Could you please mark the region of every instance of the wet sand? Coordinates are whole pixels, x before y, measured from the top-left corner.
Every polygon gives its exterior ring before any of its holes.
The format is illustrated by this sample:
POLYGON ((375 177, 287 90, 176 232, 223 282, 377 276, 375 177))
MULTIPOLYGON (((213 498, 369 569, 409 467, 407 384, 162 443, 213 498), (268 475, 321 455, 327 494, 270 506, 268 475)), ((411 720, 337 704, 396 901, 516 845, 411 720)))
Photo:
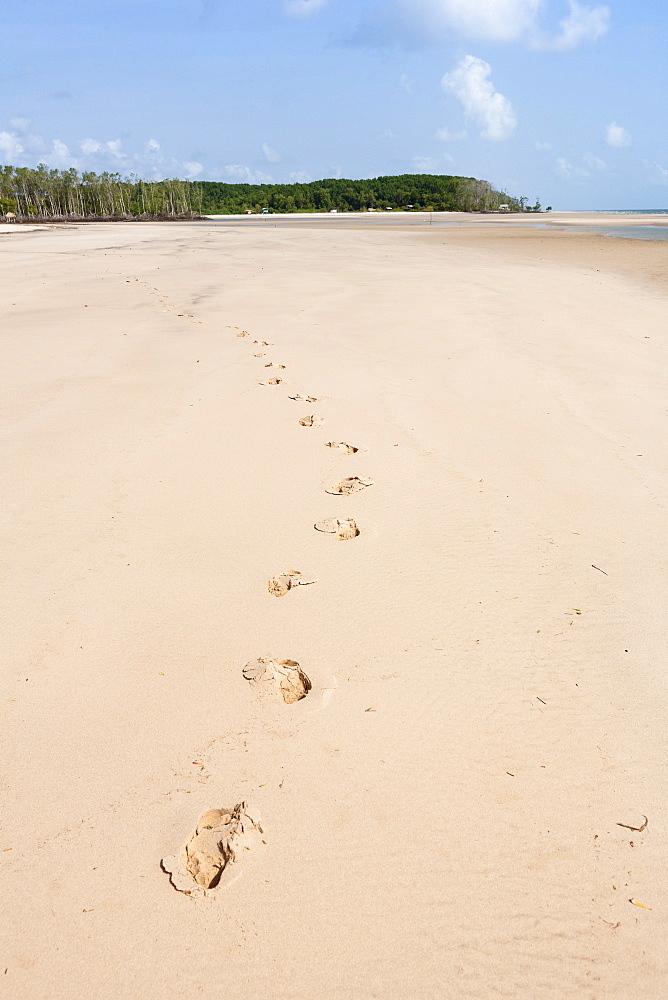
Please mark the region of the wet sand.
POLYGON ((88 226, 0 234, 3 348, 3 702, 0 852, 4 897, 2 986, 14 1000, 216 997, 334 1000, 470 998, 623 1000, 664 995, 666 984, 666 494, 666 244, 532 230, 265 228, 198 223, 88 226))

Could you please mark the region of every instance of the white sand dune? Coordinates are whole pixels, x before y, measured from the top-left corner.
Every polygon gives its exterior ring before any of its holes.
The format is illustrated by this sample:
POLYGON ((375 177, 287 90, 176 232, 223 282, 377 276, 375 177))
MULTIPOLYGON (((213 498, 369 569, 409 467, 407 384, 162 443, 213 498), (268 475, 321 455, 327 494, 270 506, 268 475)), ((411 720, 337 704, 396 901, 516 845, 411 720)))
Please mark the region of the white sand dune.
POLYGON ((656 276, 666 265, 667 246, 564 233, 228 228, 204 225, 110 225, 6 234, 0 242, 4 375, 2 437, 4 552, 0 863, 3 877, 2 986, 12 1000, 232 997, 242 1000, 455 1000, 625 1000, 665 996, 668 920, 666 754, 666 342, 668 299, 656 276), (197 900, 174 890, 159 859, 180 854, 206 811, 218 809, 223 829, 236 802, 261 817, 262 836, 236 851, 232 878, 197 900), (243 678, 244 666, 258 658, 299 663, 313 688, 293 705, 243 678), (275 600, 266 581, 293 566, 318 582, 275 600), (325 519, 353 519, 360 533, 344 544, 313 527, 325 519), (325 492, 347 476, 374 484, 338 497, 325 492), (299 426, 311 395, 323 426, 299 426), (270 386, 265 362, 287 366, 270 386), (324 447, 329 442, 353 442, 356 454, 324 447))

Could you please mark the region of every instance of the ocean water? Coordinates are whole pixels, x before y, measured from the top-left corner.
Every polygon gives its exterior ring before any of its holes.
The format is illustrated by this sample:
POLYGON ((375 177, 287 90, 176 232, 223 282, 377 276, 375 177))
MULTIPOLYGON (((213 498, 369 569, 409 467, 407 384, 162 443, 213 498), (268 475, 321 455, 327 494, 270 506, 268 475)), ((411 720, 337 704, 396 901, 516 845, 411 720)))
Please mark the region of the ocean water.
POLYGON ((654 225, 634 225, 612 227, 568 225, 568 227, 551 226, 546 228, 566 228, 575 232, 591 232, 608 237, 654 241, 668 241, 668 226, 654 225))
MULTIPOLYGON (((440 228, 450 227, 507 226, 508 222, 495 222, 492 217, 475 223, 439 218, 435 212, 431 218, 425 213, 416 214, 412 217, 407 213, 377 213, 370 214, 354 214, 340 213, 335 215, 323 214, 316 217, 295 215, 287 216, 254 216, 243 220, 254 226, 267 227, 309 227, 327 225, 358 228, 365 225, 375 226, 428 227, 440 228)), ((638 225, 615 226, 595 225, 561 224, 557 221, 552 222, 548 215, 543 215, 540 222, 523 221, 519 223, 522 227, 566 230, 577 232, 590 232, 614 238, 656 241, 668 241, 668 209, 644 210, 617 210, 587 212, 590 216, 635 215, 639 217, 638 225), (650 215, 666 216, 667 224, 642 224, 639 218, 650 215)), ((238 225, 240 220, 235 218, 219 218, 219 225, 238 225)))
MULTIPOLYGON (((630 239, 653 240, 668 240, 668 225, 640 224, 636 226, 630 226, 605 228, 603 235, 630 239)), ((662 215, 668 217, 668 209, 652 209, 640 210, 636 209, 626 210, 610 210, 606 212, 595 212, 591 214, 620 215, 632 215, 640 217, 650 215, 662 215)), ((598 227, 592 231, 600 231, 598 227)), ((580 230, 585 227, 576 227, 580 230)), ((588 232, 593 230, 589 227, 588 232)))

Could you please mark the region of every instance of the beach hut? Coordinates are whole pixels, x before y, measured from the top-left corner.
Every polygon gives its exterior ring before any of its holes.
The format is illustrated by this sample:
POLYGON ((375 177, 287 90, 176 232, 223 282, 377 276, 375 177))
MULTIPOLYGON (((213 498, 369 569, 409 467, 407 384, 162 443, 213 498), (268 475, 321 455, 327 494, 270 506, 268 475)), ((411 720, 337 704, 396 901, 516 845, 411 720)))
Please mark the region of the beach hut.
POLYGON ((16 214, 10 211, 5 213, 4 218, 6 222, 13 223, 16 221, 16 214))

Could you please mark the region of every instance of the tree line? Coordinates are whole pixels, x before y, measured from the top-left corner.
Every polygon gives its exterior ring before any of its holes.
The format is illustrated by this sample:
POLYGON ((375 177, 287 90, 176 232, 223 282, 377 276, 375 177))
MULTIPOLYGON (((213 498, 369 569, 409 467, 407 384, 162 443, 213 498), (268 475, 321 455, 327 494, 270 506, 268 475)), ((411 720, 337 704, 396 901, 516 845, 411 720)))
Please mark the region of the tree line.
POLYGON ((8 166, 0 167, 0 208, 5 213, 12 211, 19 219, 58 219, 160 217, 191 217, 201 212, 201 192, 190 182, 176 179, 148 182, 133 176, 123 178, 117 173, 79 172, 75 169, 61 170, 51 169, 41 163, 36 169, 8 166))
POLYGON ((468 177, 429 174, 386 176, 363 180, 327 179, 304 183, 280 184, 255 184, 171 179, 147 181, 132 175, 124 178, 118 173, 79 172, 75 169, 59 170, 41 164, 36 168, 0 166, 0 210, 4 213, 12 212, 20 219, 83 219, 190 218, 213 214, 239 214, 265 211, 282 213, 385 210, 460 211, 494 211, 503 203, 512 211, 526 210, 526 198, 517 199, 495 189, 488 182, 468 177))

